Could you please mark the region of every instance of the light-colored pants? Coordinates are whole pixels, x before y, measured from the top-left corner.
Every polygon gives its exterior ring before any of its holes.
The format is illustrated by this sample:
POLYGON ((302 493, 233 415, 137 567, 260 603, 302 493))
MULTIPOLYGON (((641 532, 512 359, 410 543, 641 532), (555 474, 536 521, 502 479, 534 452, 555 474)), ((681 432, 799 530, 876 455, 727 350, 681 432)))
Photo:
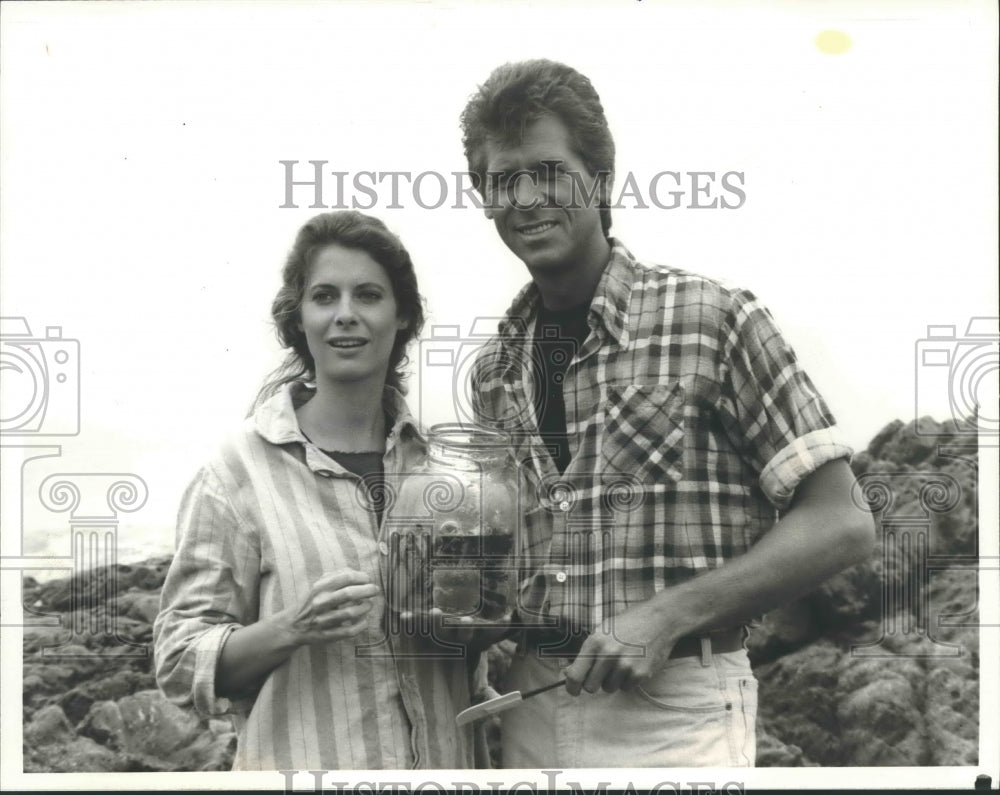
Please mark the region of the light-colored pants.
MULTIPOLYGON (((685 657, 669 660, 664 669, 641 686, 627 692, 569 695, 564 688, 556 688, 529 699, 502 714, 502 756, 505 769, 639 767, 754 767, 756 748, 755 729, 758 687, 744 650, 712 655, 710 665, 704 666, 700 657, 685 657)), ((514 655, 504 690, 524 692, 557 681, 571 660, 541 659, 530 649, 524 656, 514 655)))

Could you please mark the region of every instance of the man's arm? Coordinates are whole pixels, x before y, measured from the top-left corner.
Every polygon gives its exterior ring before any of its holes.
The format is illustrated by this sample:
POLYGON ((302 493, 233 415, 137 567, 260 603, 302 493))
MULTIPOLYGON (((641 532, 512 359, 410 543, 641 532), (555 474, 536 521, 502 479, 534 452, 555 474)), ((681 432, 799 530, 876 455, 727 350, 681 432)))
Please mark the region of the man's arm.
POLYGON ((746 553, 709 572, 658 593, 655 597, 605 622, 604 631, 591 634, 574 663, 566 670, 567 690, 576 696, 582 688, 590 692, 632 687, 661 668, 679 638, 737 625, 815 589, 826 579, 845 568, 869 558, 874 546, 874 524, 870 513, 856 506, 850 494, 855 481, 846 459, 840 458, 822 465, 798 485, 791 507, 784 517, 746 553))

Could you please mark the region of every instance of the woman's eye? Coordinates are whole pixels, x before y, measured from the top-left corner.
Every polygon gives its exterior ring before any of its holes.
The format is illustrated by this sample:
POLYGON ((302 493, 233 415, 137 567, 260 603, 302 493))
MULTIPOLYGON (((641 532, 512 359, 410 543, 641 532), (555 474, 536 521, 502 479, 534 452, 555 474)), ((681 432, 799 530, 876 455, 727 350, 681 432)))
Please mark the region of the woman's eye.
POLYGON ((328 291, 318 291, 313 294, 312 299, 315 303, 327 303, 333 300, 333 294, 328 291))
POLYGON ((377 301, 381 298, 381 293, 376 291, 363 291, 358 294, 359 299, 369 303, 377 301))

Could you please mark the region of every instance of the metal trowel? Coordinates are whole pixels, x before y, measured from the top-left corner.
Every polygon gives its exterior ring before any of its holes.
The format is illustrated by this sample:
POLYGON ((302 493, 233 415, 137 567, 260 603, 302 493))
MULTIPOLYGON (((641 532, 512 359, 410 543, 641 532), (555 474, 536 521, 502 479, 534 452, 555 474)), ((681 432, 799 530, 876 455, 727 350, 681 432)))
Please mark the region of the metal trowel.
POLYGON ((488 700, 464 710, 456 716, 456 724, 461 726, 479 719, 508 710, 516 706, 526 699, 566 684, 564 679, 554 683, 523 693, 519 691, 514 691, 492 699, 488 700))

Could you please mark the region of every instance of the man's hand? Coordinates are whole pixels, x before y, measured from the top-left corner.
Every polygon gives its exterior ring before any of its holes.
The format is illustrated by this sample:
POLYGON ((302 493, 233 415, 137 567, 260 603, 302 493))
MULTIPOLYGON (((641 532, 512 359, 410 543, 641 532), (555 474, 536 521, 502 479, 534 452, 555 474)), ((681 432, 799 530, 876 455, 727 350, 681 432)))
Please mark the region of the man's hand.
POLYGON ((574 662, 565 670, 566 688, 571 695, 577 696, 582 689, 594 694, 599 688, 609 693, 622 689, 628 690, 659 671, 666 662, 676 641, 664 627, 663 612, 658 603, 662 601, 662 592, 653 599, 634 607, 604 622, 602 629, 588 636, 574 662))
POLYGON ((751 618, 808 593, 833 574, 872 555, 875 531, 870 513, 855 505, 850 495, 855 478, 844 458, 823 464, 799 484, 790 511, 747 552, 717 568, 660 592, 644 603, 623 612, 587 639, 574 663, 566 671, 568 693, 578 694, 581 688, 594 693, 599 687, 609 692, 633 686, 661 669, 679 638, 743 624, 751 618))

